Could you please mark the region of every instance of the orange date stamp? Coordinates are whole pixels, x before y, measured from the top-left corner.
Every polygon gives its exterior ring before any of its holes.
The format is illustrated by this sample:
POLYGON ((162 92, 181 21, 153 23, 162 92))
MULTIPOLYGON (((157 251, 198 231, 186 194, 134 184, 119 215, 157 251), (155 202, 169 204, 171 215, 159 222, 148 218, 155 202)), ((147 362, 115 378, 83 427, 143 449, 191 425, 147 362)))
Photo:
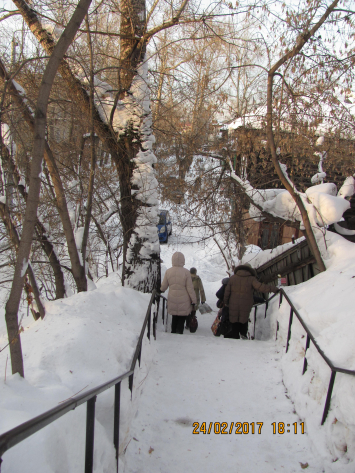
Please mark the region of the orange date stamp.
MULTIPOLYGON (((205 434, 222 434, 230 435, 233 434, 239 435, 256 434, 261 434, 262 429, 264 422, 211 422, 194 422, 192 425, 194 435, 205 434)), ((271 422, 272 429, 272 433, 282 435, 288 433, 299 434, 305 434, 304 422, 299 423, 295 422, 291 424, 283 422, 271 422)))
POLYGON ((201 434, 228 434, 256 434, 254 433, 261 434, 261 430, 264 422, 250 422, 252 423, 244 422, 230 422, 232 423, 224 422, 212 422, 208 423, 204 422, 200 423, 195 421, 192 425, 194 428, 192 433, 196 435, 201 434))

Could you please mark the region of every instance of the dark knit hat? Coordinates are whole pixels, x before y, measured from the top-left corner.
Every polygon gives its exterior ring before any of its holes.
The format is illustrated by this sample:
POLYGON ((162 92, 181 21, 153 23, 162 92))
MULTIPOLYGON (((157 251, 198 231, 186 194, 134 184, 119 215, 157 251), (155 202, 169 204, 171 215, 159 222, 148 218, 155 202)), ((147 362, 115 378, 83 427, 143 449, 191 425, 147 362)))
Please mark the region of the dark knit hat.
POLYGON ((193 267, 191 268, 190 269, 190 273, 193 274, 197 274, 197 269, 193 267))

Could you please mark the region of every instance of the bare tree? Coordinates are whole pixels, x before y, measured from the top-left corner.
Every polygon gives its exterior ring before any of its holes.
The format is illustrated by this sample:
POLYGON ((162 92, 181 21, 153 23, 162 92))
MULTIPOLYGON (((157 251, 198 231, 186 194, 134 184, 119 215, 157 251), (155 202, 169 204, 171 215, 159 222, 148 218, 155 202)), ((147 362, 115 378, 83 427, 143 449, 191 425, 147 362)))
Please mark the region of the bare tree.
POLYGON ((32 242, 32 237, 37 217, 37 212, 41 183, 40 176, 44 152, 45 142, 46 119, 49 95, 60 63, 66 51, 70 45, 89 7, 91 0, 80 0, 67 26, 52 53, 43 76, 38 96, 35 114, 34 146, 32 159, 30 185, 26 208, 25 220, 23 226, 11 291, 6 307, 5 316, 10 344, 10 349, 12 369, 12 373, 18 373, 24 377, 24 371, 20 336, 17 316, 25 275, 28 265, 32 242))

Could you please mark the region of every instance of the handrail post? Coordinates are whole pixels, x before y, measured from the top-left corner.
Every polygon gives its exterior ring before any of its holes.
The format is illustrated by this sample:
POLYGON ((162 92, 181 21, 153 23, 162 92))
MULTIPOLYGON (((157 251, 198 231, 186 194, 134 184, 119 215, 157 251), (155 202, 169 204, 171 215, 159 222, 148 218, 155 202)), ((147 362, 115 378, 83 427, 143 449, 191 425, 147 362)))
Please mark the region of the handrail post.
POLYGON ((129 390, 131 391, 131 401, 132 399, 133 389, 133 385, 134 373, 133 373, 129 376, 128 381, 129 390))
POLYGON ((279 309, 283 301, 283 293, 284 292, 280 291, 279 302, 279 309))
POLYGON ((139 351, 138 356, 139 367, 140 367, 141 361, 141 360, 142 344, 141 342, 139 351))
POLYGON ((324 409, 321 425, 323 425, 327 417, 329 410, 331 400, 332 392, 334 384, 335 379, 336 371, 332 369, 332 371, 329 384, 327 396, 324 409))
POLYGON ((307 349, 309 348, 310 342, 310 338, 308 334, 307 335, 305 351, 304 363, 303 368, 302 375, 306 372, 308 364, 307 358, 306 355, 307 349))
POLYGON ((286 348, 286 353, 288 352, 290 337, 291 339, 291 328, 293 317, 293 309, 291 308, 290 312, 290 316, 289 323, 288 332, 286 348))
POLYGON ((156 315, 158 321, 159 312, 160 304, 160 299, 159 294, 157 294, 156 299, 156 315))
POLYGON ((156 326, 157 318, 158 316, 156 312, 153 312, 153 336, 155 341, 156 339, 156 326))
POLYGON ((119 438, 120 416, 120 406, 121 382, 120 382, 115 385, 115 390, 114 411, 114 439, 113 439, 116 452, 117 469, 117 473, 118 473, 119 467, 119 438))
POLYGON ((148 323, 147 326, 147 336, 150 342, 150 338, 151 322, 151 306, 149 309, 148 323))
POLYGON ((97 396, 95 396, 90 399, 87 402, 86 430, 86 439, 85 462, 85 473, 92 473, 93 471, 94 442, 95 424, 95 405, 97 396))
POLYGON ((168 331, 169 315, 167 309, 166 312, 166 321, 165 328, 165 332, 169 332, 168 331))
POLYGON ((253 339, 255 339, 256 329, 256 320, 257 310, 257 306, 256 304, 254 311, 254 330, 253 339))

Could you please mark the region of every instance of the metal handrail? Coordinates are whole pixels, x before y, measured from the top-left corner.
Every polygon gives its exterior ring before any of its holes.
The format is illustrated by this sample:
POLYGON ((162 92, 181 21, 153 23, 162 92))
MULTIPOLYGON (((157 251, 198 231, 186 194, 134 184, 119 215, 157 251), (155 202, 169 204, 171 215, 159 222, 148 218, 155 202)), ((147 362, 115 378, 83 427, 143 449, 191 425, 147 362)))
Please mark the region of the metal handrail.
MULTIPOLYGON (((288 332, 286 347, 286 352, 287 354, 291 337, 291 331, 293 319, 293 314, 297 317, 303 328, 307 333, 303 368, 302 375, 306 372, 308 364, 306 355, 311 341, 323 359, 327 364, 331 370, 331 375, 324 409, 322 419, 321 425, 323 425, 327 417, 330 408, 331 398, 335 380, 335 376, 337 372, 343 373, 348 375, 355 376, 355 371, 335 366, 332 361, 328 358, 320 347, 309 329, 288 295, 282 287, 279 293, 279 307, 281 306, 284 296, 290 307, 290 314, 288 332)), ((264 302, 259 304, 254 305, 255 309, 254 314, 254 338, 255 336, 255 330, 257 307, 265 303, 266 304, 265 311, 265 318, 268 309, 269 301, 273 299, 277 294, 275 294, 264 302)))
POLYGON ((72 410, 86 402, 87 406, 86 429, 85 473, 92 473, 93 469, 94 438, 95 408, 96 396, 115 385, 114 420, 114 429, 113 442, 116 450, 117 470, 118 471, 119 425, 120 415, 120 392, 121 382, 128 377, 129 379, 129 388, 132 394, 134 372, 137 360, 140 364, 143 338, 146 327, 147 329, 147 336, 150 341, 152 305, 156 303, 156 310, 153 314, 153 335, 156 340, 156 325, 158 318, 160 299, 163 299, 162 313, 163 323, 165 314, 166 298, 153 290, 148 306, 147 311, 137 343, 130 367, 130 369, 121 375, 72 398, 24 423, 0 435, 0 473, 1 471, 2 455, 8 450, 72 410))

